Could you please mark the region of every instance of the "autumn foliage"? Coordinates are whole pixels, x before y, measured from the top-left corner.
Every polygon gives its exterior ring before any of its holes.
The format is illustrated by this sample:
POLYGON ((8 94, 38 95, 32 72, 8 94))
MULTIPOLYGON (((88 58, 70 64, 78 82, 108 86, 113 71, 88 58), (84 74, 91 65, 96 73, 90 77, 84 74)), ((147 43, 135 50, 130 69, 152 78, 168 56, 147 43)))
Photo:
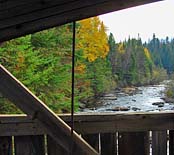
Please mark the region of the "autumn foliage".
POLYGON ((78 41, 77 48, 82 50, 84 58, 86 58, 89 62, 93 62, 94 61, 98 58, 105 58, 107 55, 109 51, 108 42, 106 31, 106 28, 103 23, 99 19, 99 17, 95 17, 87 19, 86 19, 79 22, 80 24, 80 26, 78 32, 78 41))
MULTIPOLYGON (((149 44, 143 44, 141 38, 135 39, 129 39, 116 44, 113 34, 108 37, 106 32, 107 30, 103 22, 97 17, 87 19, 83 20, 76 23, 76 40, 75 63, 75 110, 77 111, 81 103, 87 105, 96 103, 100 96, 118 87, 129 85, 141 85, 153 83, 160 80, 161 74, 165 75, 165 71, 162 66, 170 72, 171 72, 174 65, 173 57, 174 41, 170 43, 168 39, 164 42, 160 42, 155 36, 149 44)), ((65 25, 22 37, 0 44, 0 63, 4 65, 9 70, 21 81, 36 95, 48 105, 53 110, 57 113, 70 112, 71 98, 71 93, 72 45, 72 23, 65 25)), ((0 95, 0 113, 19 113, 20 111, 0 95)))

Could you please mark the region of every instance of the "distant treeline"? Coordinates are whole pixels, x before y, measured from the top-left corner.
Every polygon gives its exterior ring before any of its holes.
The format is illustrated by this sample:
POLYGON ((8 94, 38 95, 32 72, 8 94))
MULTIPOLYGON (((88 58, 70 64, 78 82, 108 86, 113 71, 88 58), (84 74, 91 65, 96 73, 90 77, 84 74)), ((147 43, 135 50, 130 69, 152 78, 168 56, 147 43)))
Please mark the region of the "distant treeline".
MULTIPOLYGON (((95 101, 102 94, 121 86, 152 84, 160 81, 167 77, 166 70, 169 73, 173 72, 174 59, 173 54, 174 47, 173 40, 171 42, 167 39, 161 41, 154 36, 152 40, 147 43, 142 43, 141 38, 135 39, 128 39, 127 41, 116 43, 112 34, 108 37, 106 33, 106 28, 97 16, 77 22, 76 27, 76 42, 75 75, 75 109, 78 110, 80 102, 86 104, 91 100, 95 101)), ((70 111, 71 93, 71 82, 72 38, 72 24, 68 24, 63 26, 54 28, 19 38, 0 44, 0 63, 4 65, 9 70, 20 80, 36 95, 48 105, 53 110, 58 113, 70 111)), ((0 113, 19 113, 20 111, 14 106, 10 104, 7 100, 0 96, 0 113)))
POLYGON ((112 70, 112 74, 116 76, 117 76, 118 82, 121 85, 136 85, 153 84, 159 82, 167 77, 167 73, 169 74, 173 73, 174 69, 174 39, 170 40, 166 36, 166 40, 160 40, 153 35, 153 39, 151 40, 147 43, 142 43, 141 38, 135 39, 129 39, 123 42, 117 43, 116 43, 113 35, 112 32, 109 36, 109 41, 108 41, 110 49, 109 51, 108 58, 110 62, 112 70))

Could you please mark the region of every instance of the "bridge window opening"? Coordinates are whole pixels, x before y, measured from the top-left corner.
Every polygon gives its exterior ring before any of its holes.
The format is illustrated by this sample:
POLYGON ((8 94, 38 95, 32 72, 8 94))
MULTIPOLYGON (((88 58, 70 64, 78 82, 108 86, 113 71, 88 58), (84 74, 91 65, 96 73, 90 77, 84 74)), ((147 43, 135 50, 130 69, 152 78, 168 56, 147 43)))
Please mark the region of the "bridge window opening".
MULTIPOLYGON (((173 36, 173 29, 174 23, 170 19, 173 15, 172 11, 174 6, 174 2, 169 0, 141 6, 106 14, 99 16, 100 20, 104 23, 108 39, 109 51, 107 55, 107 59, 111 69, 112 78, 108 81, 111 81, 111 86, 115 87, 113 91, 101 93, 97 95, 100 99, 99 104, 104 103, 104 106, 100 106, 89 110, 89 111, 106 112, 113 112, 117 111, 122 112, 128 111, 135 112, 148 112, 173 111, 173 105, 172 100, 169 94, 172 92, 172 87, 173 68, 174 50, 173 45, 174 41, 173 36)), ((108 72, 107 78, 110 76, 108 72)), ((107 84, 108 88, 109 84, 107 84)))
MULTIPOLYGON (((173 48, 174 41, 173 36, 173 24, 169 17, 173 12, 173 1, 168 0, 156 3, 123 10, 112 13, 86 19, 77 22, 76 27, 75 77, 75 111, 94 112, 123 112, 127 111, 131 112, 168 111, 172 110, 174 107, 172 103, 174 94, 172 90, 173 86, 170 82, 173 76, 174 59, 173 48)), ((1 62, 7 68, 28 87, 56 113, 63 113, 70 112, 71 88, 71 67, 72 23, 57 27, 2 43, 0 52, 1 62)))
MULTIPOLYGON (((172 19, 174 3, 170 0, 166 0, 155 4, 128 9, 114 13, 77 21, 76 26, 76 46, 74 70, 75 81, 74 82, 75 86, 72 86, 71 74, 73 27, 72 23, 50 29, 6 42, 0 44, 0 63, 6 67, 28 87, 56 113, 68 113, 72 112, 71 101, 72 97, 74 102, 73 111, 77 112, 77 119, 76 123, 81 127, 80 134, 102 155, 107 153, 120 155, 132 152, 137 152, 137 154, 167 155, 173 153, 173 119, 172 112, 174 109, 174 87, 173 83, 174 59, 174 36, 172 19), (74 88, 74 97, 71 96, 72 87, 74 88), (78 122, 86 123, 85 128, 78 122), (78 115, 83 115, 80 119, 78 115), (131 114, 128 112, 137 112, 131 114), (89 123, 93 123, 92 127, 89 123), (167 5, 170 8, 166 9, 167 5)), ((15 126, 13 132, 15 136, 9 135, 3 139, 0 145, 0 151, 5 146, 9 147, 9 150, 17 150, 17 145, 21 145, 22 140, 19 138, 23 138, 31 145, 29 149, 33 149, 34 144, 38 141, 42 149, 38 149, 43 153, 51 151, 48 147, 56 143, 46 136, 39 137, 33 121, 27 119, 33 128, 29 131, 29 135, 36 131, 36 139, 32 137, 20 137, 18 131, 17 124, 26 125, 7 118, 1 118, 0 123, 3 125, 9 124, 15 126)), ((0 113, 23 113, 13 106, 7 106, 8 102, 0 93, 0 113)), ((66 152, 60 146, 56 146, 62 154, 66 152)), ((57 151, 54 147, 53 154, 57 151)))

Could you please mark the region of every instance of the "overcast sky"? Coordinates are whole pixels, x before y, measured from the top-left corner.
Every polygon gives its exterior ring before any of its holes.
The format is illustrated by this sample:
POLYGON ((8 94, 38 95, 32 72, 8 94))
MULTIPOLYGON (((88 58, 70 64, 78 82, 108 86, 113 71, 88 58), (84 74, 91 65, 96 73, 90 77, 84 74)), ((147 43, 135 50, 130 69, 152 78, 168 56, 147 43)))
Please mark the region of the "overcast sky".
POLYGON ((100 18, 108 28, 108 33, 112 32, 117 42, 122 41, 129 37, 130 35, 130 38, 138 38, 138 34, 139 34, 143 41, 148 41, 149 37, 151 39, 154 32, 157 35, 155 36, 161 39, 163 38, 165 39, 167 35, 170 38, 174 38, 174 0, 166 0, 164 1, 150 4, 132 8, 119 11, 107 14, 100 16, 100 18))

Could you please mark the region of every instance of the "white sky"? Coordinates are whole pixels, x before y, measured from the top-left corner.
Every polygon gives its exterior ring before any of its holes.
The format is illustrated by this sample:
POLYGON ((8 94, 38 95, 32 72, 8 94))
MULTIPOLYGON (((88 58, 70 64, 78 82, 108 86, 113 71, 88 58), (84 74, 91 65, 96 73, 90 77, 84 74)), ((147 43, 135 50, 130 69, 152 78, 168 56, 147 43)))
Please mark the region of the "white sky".
POLYGON ((114 36, 116 41, 119 42, 120 40, 123 41, 129 37, 130 35, 130 38, 138 38, 138 34, 139 34, 143 41, 147 41, 152 38, 153 33, 160 39, 165 39, 167 35, 170 38, 174 38, 174 0, 166 0, 164 1, 150 4, 132 8, 119 11, 107 14, 100 16, 100 18, 108 28, 108 35, 111 31, 112 32, 114 36))

